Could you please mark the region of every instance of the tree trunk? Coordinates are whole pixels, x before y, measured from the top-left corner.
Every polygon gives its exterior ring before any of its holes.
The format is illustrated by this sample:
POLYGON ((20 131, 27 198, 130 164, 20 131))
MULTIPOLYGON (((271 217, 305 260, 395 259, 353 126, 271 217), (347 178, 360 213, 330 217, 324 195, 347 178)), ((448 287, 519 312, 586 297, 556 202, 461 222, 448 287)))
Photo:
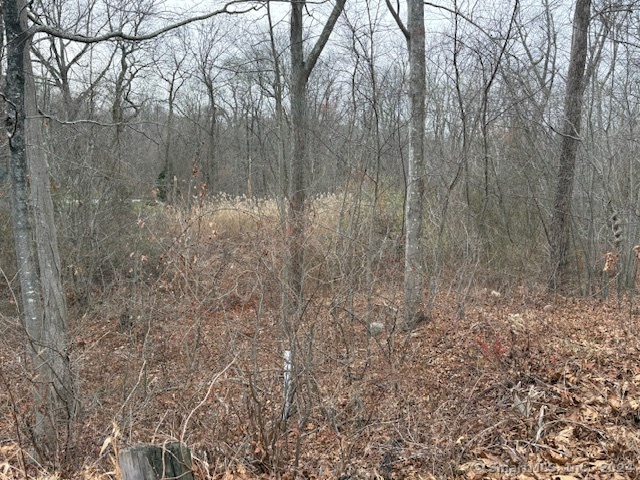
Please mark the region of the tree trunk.
POLYGON ((33 430, 34 447, 41 462, 51 462, 59 451, 62 431, 69 440, 69 429, 75 408, 75 397, 66 349, 67 345, 66 307, 60 279, 60 262, 53 219, 53 205, 51 200, 46 159, 36 152, 38 137, 32 138, 26 137, 38 132, 34 119, 27 119, 26 111, 35 110, 35 93, 29 56, 29 38, 26 34, 26 12, 23 0, 4 1, 3 10, 7 39, 7 74, 6 81, 7 117, 6 123, 10 140, 10 164, 12 187, 12 216, 23 308, 22 314, 26 336, 26 348, 34 370, 33 390, 35 413, 35 424, 33 430), (35 217, 35 234, 37 249, 33 239, 33 225, 32 210, 35 217), (27 155, 31 156, 28 166, 27 155))
MULTIPOLYGON (((283 297, 282 314, 284 331, 286 335, 294 371, 297 365, 296 350, 296 329, 304 310, 304 252, 306 225, 308 162, 306 152, 307 114, 307 84, 312 71, 344 7, 346 0, 337 0, 316 42, 305 60, 304 53, 303 22, 303 11, 305 7, 305 0, 292 0, 291 5, 290 43, 291 63, 291 81, 290 90, 291 112, 291 148, 290 183, 287 190, 288 196, 286 234, 286 255, 282 281, 283 289, 283 297)), ((286 403, 293 402, 293 393, 287 393, 286 403)), ((288 409, 286 413, 282 421, 287 421, 288 409)), ((289 392, 295 391, 295 384, 289 392)))
POLYGON ((173 160, 171 152, 172 142, 174 111, 174 86, 172 81, 169 87, 168 108, 166 131, 166 136, 164 154, 164 165, 158 177, 158 196, 161 201, 173 204, 176 199, 171 197, 172 185, 175 170, 173 164, 173 160))
MULTIPOLYGON (((10 154, 10 174, 12 193, 12 216, 15 245, 23 310, 22 315, 27 338, 26 344, 27 352, 35 367, 47 363, 39 359, 41 337, 42 307, 34 244, 32 240, 32 230, 27 183, 27 166, 25 137, 24 84, 24 57, 26 37, 22 37, 23 32, 20 23, 19 16, 22 0, 4 1, 3 12, 7 42, 7 64, 6 85, 7 117, 5 121, 8 130, 10 154)), ((50 429, 45 428, 46 408, 44 381, 34 382, 35 421, 34 441, 44 447, 51 443, 47 433, 52 433, 50 429)))
POLYGON ((209 100, 209 113, 210 117, 207 122, 208 146, 207 151, 206 164, 204 170, 204 178, 207 185, 207 189, 210 193, 215 194, 224 190, 219 173, 219 167, 217 151, 218 143, 217 132, 218 128, 217 121, 217 113, 218 109, 215 96, 215 92, 212 79, 207 82, 207 89, 209 100))
POLYGON ((306 152, 307 74, 304 63, 303 22, 302 17, 305 0, 293 0, 291 6, 291 25, 290 29, 291 53, 291 176, 289 194, 287 240, 288 244, 288 264, 287 285, 288 309, 287 316, 297 315, 302 303, 303 280, 304 274, 304 247, 306 185, 305 185, 307 165, 306 152))
POLYGON ((285 317, 293 319, 301 314, 303 303, 304 269, 304 250, 306 223, 306 203, 308 162, 306 154, 307 106, 307 84, 312 71, 344 7, 346 0, 337 0, 331 13, 318 39, 305 60, 304 55, 303 22, 303 11, 305 7, 305 0, 293 0, 291 4, 290 46, 291 58, 291 157, 289 195, 287 222, 287 259, 285 269, 285 304, 283 310, 285 317))
POLYGON ((62 273, 54 215, 54 211, 49 174, 49 168, 42 129, 44 124, 38 113, 35 84, 29 46, 26 47, 24 60, 26 129, 25 133, 27 141, 27 161, 29 169, 30 193, 34 219, 36 248, 39 267, 41 294, 43 305, 43 332, 46 344, 47 363, 50 369, 49 385, 56 430, 61 434, 60 427, 64 428, 67 442, 71 439, 70 430, 77 406, 75 385, 67 352, 69 343, 67 306, 62 281, 62 273))
POLYGON ((406 236, 405 247, 405 269, 404 288, 405 328, 411 328, 426 317, 423 302, 423 291, 424 279, 422 251, 423 211, 425 180, 424 138, 425 130, 425 105, 426 87, 424 6, 422 0, 408 0, 408 19, 407 24, 410 68, 409 87, 411 114, 406 206, 405 211, 406 236))
POLYGON ((119 455, 119 464, 123 480, 151 480, 172 479, 193 480, 191 452, 185 445, 178 442, 172 442, 164 445, 139 445, 122 450, 119 455))
POLYGON ((573 27, 572 43, 566 89, 564 109, 564 119, 561 128, 561 149, 560 153, 558 177, 550 229, 550 274, 548 286, 550 291, 555 291, 566 286, 567 280, 568 256, 570 240, 572 198, 577 152, 580 140, 582 108, 583 97, 586 85, 585 69, 587 56, 588 34, 590 19, 591 0, 576 0, 573 27))

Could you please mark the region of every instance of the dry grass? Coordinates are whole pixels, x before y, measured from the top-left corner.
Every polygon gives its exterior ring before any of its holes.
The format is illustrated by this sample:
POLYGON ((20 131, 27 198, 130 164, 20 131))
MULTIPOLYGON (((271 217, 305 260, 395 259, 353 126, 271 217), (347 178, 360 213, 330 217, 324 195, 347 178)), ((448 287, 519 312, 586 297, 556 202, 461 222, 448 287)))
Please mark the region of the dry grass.
MULTIPOLYGON (((382 236, 371 239, 366 226, 353 227, 354 205, 348 197, 324 197, 314 201, 307 242, 310 258, 309 303, 293 337, 280 320, 282 236, 276 203, 224 198, 187 209, 155 208, 140 212, 139 237, 121 281, 103 292, 90 310, 73 317, 73 360, 78 369, 82 415, 68 461, 57 469, 61 477, 101 479, 118 478, 113 460, 118 448, 141 442, 185 441, 194 453, 194 471, 198 479, 283 478, 352 479, 509 478, 547 478, 583 469, 582 478, 607 478, 607 468, 618 468, 617 478, 638 478, 640 395, 639 343, 633 299, 603 302, 546 297, 523 288, 491 294, 491 290, 473 289, 462 299, 454 287, 433 297, 433 319, 410 333, 400 332, 397 322, 401 313, 401 266, 382 236), (280 422, 283 400, 283 350, 290 346, 292 337, 298 364, 296 406, 287 424, 280 422), (383 324, 377 337, 368 334, 370 322, 383 324), (536 476, 525 476, 537 467, 536 476), (153 259, 146 252, 159 252, 153 259)), ((0 352, 4 384, 0 390, 0 479, 24 478, 20 452, 28 452, 28 384, 19 357, 19 330, 5 317, 0 352), (24 400, 13 403, 9 394, 24 400)), ((27 478, 55 478, 34 467, 27 465, 27 478)))

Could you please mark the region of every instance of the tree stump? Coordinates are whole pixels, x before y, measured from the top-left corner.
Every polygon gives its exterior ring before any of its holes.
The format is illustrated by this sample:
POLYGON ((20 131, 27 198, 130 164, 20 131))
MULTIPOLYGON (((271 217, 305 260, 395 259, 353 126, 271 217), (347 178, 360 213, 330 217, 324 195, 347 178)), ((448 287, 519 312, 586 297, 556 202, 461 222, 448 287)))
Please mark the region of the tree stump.
POLYGON ((185 445, 178 442, 172 442, 161 445, 140 445, 123 449, 119 454, 119 463, 122 476, 122 480, 159 480, 168 479, 195 480, 192 471, 192 461, 190 451, 185 445))

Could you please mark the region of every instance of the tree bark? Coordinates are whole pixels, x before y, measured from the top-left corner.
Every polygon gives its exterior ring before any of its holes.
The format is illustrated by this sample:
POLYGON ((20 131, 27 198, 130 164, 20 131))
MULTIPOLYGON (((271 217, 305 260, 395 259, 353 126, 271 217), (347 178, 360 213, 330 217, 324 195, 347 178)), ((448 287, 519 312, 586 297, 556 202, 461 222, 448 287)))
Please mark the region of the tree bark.
POLYGON ((285 298, 284 315, 289 318, 295 318, 301 314, 303 303, 304 271, 304 249, 306 225, 306 202, 308 162, 306 153, 307 113, 307 86, 309 77, 344 7, 346 0, 337 0, 331 13, 318 39, 305 60, 304 55, 303 22, 303 11, 305 7, 305 0, 293 0, 291 4, 290 44, 291 62, 291 157, 287 223, 287 258, 285 270, 285 298))
POLYGON ((303 16, 304 0, 293 0, 291 4, 291 29, 290 33, 291 49, 291 174, 289 193, 288 226, 287 231, 289 256, 288 260, 289 266, 287 292, 290 304, 288 315, 297 315, 297 311, 302 304, 302 299, 304 268, 304 251, 305 211, 306 189, 305 180, 308 163, 306 157, 306 141, 307 81, 304 62, 303 25, 303 16))
MULTIPOLYGON (((12 191, 12 215, 15 245, 23 311, 22 310, 23 323, 27 337, 26 348, 36 370, 38 366, 46 364, 45 360, 40 358, 42 337, 41 329, 43 316, 34 244, 32 240, 32 229, 27 182, 27 164, 25 134, 24 85, 24 56, 26 39, 20 23, 21 0, 3 2, 3 11, 7 43, 7 64, 6 87, 7 115, 5 123, 8 130, 10 154, 10 175, 12 191)), ((46 382, 36 371, 36 375, 39 381, 35 382, 33 392, 35 407, 34 441, 44 449, 50 448, 53 442, 51 437, 52 431, 47 424, 46 382)))
POLYGON ((550 229, 550 273, 548 287, 549 291, 556 291, 565 287, 567 282, 568 258, 570 242, 572 199, 577 152, 580 140, 583 96, 586 86, 586 79, 585 70, 588 51, 588 33, 590 21, 591 0, 576 0, 573 24, 573 31, 564 107, 564 116, 561 132, 562 137, 556 191, 550 229))
POLYGON ((408 0, 408 17, 407 22, 410 74, 409 83, 410 106, 411 110, 407 188, 405 212, 406 235, 405 246, 405 268, 404 287, 405 327, 409 329, 426 318, 423 302, 424 273, 422 262, 422 244, 425 179, 425 168, 424 149, 426 84, 424 6, 422 0, 408 0))
POLYGON ((24 72, 25 79, 26 151, 29 170, 30 196, 33 209, 36 249, 43 306, 43 335, 45 336, 47 361, 50 371, 50 392, 54 417, 57 431, 64 426, 68 442, 70 438, 70 430, 77 406, 76 390, 67 351, 69 343, 67 306, 62 281, 62 274, 50 181, 49 168, 43 133, 43 122, 38 113, 35 84, 29 46, 25 49, 24 72))
POLYGON ((123 480, 151 480, 172 479, 193 480, 194 476, 191 469, 192 463, 190 451, 185 445, 178 442, 173 442, 163 445, 140 445, 127 448, 121 451, 119 455, 119 464, 123 480))
MULTIPOLYGON (((285 234, 286 248, 282 280, 283 290, 282 320, 284 332, 287 338, 292 364, 297 366, 296 341, 297 326, 304 312, 304 283, 305 271, 304 264, 307 199, 307 179, 309 166, 306 149, 307 121, 307 86, 310 75, 344 7, 346 0, 337 0, 329 17, 325 24, 321 33, 306 59, 304 55, 303 16, 306 0, 291 0, 290 33, 291 74, 290 95, 291 108, 290 181, 287 192, 286 230, 285 234)), ((285 393, 285 407, 283 411, 283 422, 286 422, 295 388, 295 382, 292 389, 285 393)))
POLYGON ((26 31, 26 14, 24 0, 4 1, 3 12, 7 41, 7 65, 6 88, 7 112, 6 124, 10 141, 10 171, 12 186, 12 217, 23 309, 22 315, 26 338, 25 345, 34 370, 33 390, 35 413, 33 438, 36 454, 41 462, 51 462, 60 451, 61 427, 69 440, 69 430, 75 409, 75 395, 67 354, 67 326, 66 308, 60 277, 60 262, 53 219, 53 205, 51 200, 46 159, 36 153, 37 146, 29 136, 37 132, 35 119, 27 117, 26 113, 35 110, 35 93, 29 56, 30 39, 26 31), (34 241, 34 217, 37 248, 34 241))

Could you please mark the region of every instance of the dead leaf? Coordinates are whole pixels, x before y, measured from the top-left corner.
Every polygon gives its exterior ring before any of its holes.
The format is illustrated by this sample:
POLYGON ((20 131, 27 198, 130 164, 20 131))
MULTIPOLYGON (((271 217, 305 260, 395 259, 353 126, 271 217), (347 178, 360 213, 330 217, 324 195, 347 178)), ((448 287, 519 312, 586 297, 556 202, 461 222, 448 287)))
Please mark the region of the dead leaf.
POLYGON ((104 441, 99 453, 100 456, 104 455, 103 454, 112 442, 113 441, 113 437, 112 436, 108 436, 104 441))
POLYGON ((570 455, 564 452, 560 451, 552 450, 548 450, 545 455, 548 460, 553 463, 557 465, 566 465, 571 459, 570 455))
POLYGON ((557 433, 553 438, 556 444, 560 445, 569 446, 575 444, 574 431, 574 426, 569 426, 557 433))
POLYGON ((609 405, 614 413, 619 413, 622 408, 622 403, 620 400, 618 396, 615 392, 610 392, 607 396, 607 400, 609 405))

